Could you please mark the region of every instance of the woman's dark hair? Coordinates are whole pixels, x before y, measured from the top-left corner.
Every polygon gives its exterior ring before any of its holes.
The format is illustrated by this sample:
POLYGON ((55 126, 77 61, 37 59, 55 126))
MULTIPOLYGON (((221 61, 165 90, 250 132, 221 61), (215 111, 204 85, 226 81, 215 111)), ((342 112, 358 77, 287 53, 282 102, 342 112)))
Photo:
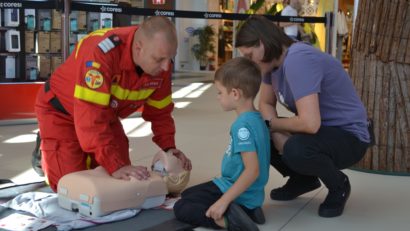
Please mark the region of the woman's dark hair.
POLYGON ((239 30, 236 35, 236 42, 235 47, 248 47, 259 46, 261 41, 263 43, 265 51, 264 56, 262 62, 269 62, 280 57, 283 51, 283 47, 289 47, 294 41, 285 34, 281 28, 276 25, 271 21, 264 16, 260 15, 252 15, 246 20, 239 30))

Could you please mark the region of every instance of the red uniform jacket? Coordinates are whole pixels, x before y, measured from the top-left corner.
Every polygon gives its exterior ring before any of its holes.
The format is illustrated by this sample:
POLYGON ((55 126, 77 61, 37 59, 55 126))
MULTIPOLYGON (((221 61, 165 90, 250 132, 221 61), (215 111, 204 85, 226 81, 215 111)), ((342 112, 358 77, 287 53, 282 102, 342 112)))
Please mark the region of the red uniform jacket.
POLYGON ((116 134, 119 128, 111 125, 118 122, 118 117, 123 118, 128 116, 138 108, 144 106, 142 117, 147 121, 152 122, 153 140, 158 146, 164 149, 175 147, 174 135, 175 127, 171 114, 174 105, 171 96, 171 68, 157 76, 151 76, 145 73, 139 76, 131 55, 131 47, 134 34, 138 26, 99 30, 91 33, 78 42, 76 48, 64 64, 57 69, 50 80, 51 89, 71 116, 76 129, 76 133, 83 151, 93 153, 98 163, 110 173, 129 163, 120 158, 125 153, 118 153, 116 134))

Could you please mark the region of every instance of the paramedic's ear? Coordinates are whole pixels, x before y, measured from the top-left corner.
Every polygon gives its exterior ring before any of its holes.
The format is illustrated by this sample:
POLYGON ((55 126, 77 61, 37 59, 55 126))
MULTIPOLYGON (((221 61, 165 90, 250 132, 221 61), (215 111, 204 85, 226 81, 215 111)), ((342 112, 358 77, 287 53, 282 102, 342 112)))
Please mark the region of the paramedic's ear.
POLYGON ((166 184, 168 189, 169 193, 179 194, 186 186, 189 181, 190 175, 190 171, 184 170, 181 161, 170 152, 159 151, 154 157, 152 163, 152 170, 159 173, 166 184))

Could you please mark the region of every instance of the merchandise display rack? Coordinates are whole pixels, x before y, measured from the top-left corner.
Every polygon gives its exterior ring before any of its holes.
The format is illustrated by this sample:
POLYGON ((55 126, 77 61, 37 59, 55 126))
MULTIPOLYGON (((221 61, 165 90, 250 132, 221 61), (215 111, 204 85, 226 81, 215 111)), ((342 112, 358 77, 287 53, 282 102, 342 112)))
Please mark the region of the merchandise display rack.
MULTIPOLYGON (((59 33, 59 30, 55 30, 50 27, 49 31, 41 30, 39 27, 38 12, 39 10, 51 12, 53 10, 63 9, 60 1, 48 0, 42 1, 0 1, 0 11, 3 16, 6 17, 5 12, 10 9, 18 11, 17 17, 18 21, 18 25, 12 26, 6 26, 6 23, 2 19, 0 30, 1 43, 0 48, 0 83, 15 83, 39 81, 45 80, 48 76, 41 76, 38 63, 41 58, 49 56, 61 57, 61 53, 57 52, 48 52, 50 51, 38 52, 38 48, 36 49, 35 41, 39 42, 39 35, 42 33, 59 33), (6 48, 6 41, 11 36, 7 36, 7 31, 17 31, 18 34, 11 40, 16 40, 18 50, 12 51, 8 51, 6 48), (27 27, 25 10, 32 10, 36 12, 34 20, 36 27, 29 29, 27 27), (11 56, 14 60, 11 64, 7 61, 11 56), (11 75, 5 74, 10 70, 15 73, 11 75)), ((51 68, 47 74, 47 75, 51 72, 51 68)))

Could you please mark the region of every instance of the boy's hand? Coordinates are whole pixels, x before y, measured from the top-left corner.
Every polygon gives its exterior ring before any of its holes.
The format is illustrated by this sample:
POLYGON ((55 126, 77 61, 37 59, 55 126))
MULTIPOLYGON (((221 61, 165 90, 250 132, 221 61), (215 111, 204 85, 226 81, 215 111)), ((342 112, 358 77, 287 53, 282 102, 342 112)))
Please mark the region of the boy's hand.
POLYGON ((206 216, 215 220, 218 220, 222 218, 229 205, 230 204, 220 199, 217 201, 210 207, 209 208, 206 213, 206 216))

